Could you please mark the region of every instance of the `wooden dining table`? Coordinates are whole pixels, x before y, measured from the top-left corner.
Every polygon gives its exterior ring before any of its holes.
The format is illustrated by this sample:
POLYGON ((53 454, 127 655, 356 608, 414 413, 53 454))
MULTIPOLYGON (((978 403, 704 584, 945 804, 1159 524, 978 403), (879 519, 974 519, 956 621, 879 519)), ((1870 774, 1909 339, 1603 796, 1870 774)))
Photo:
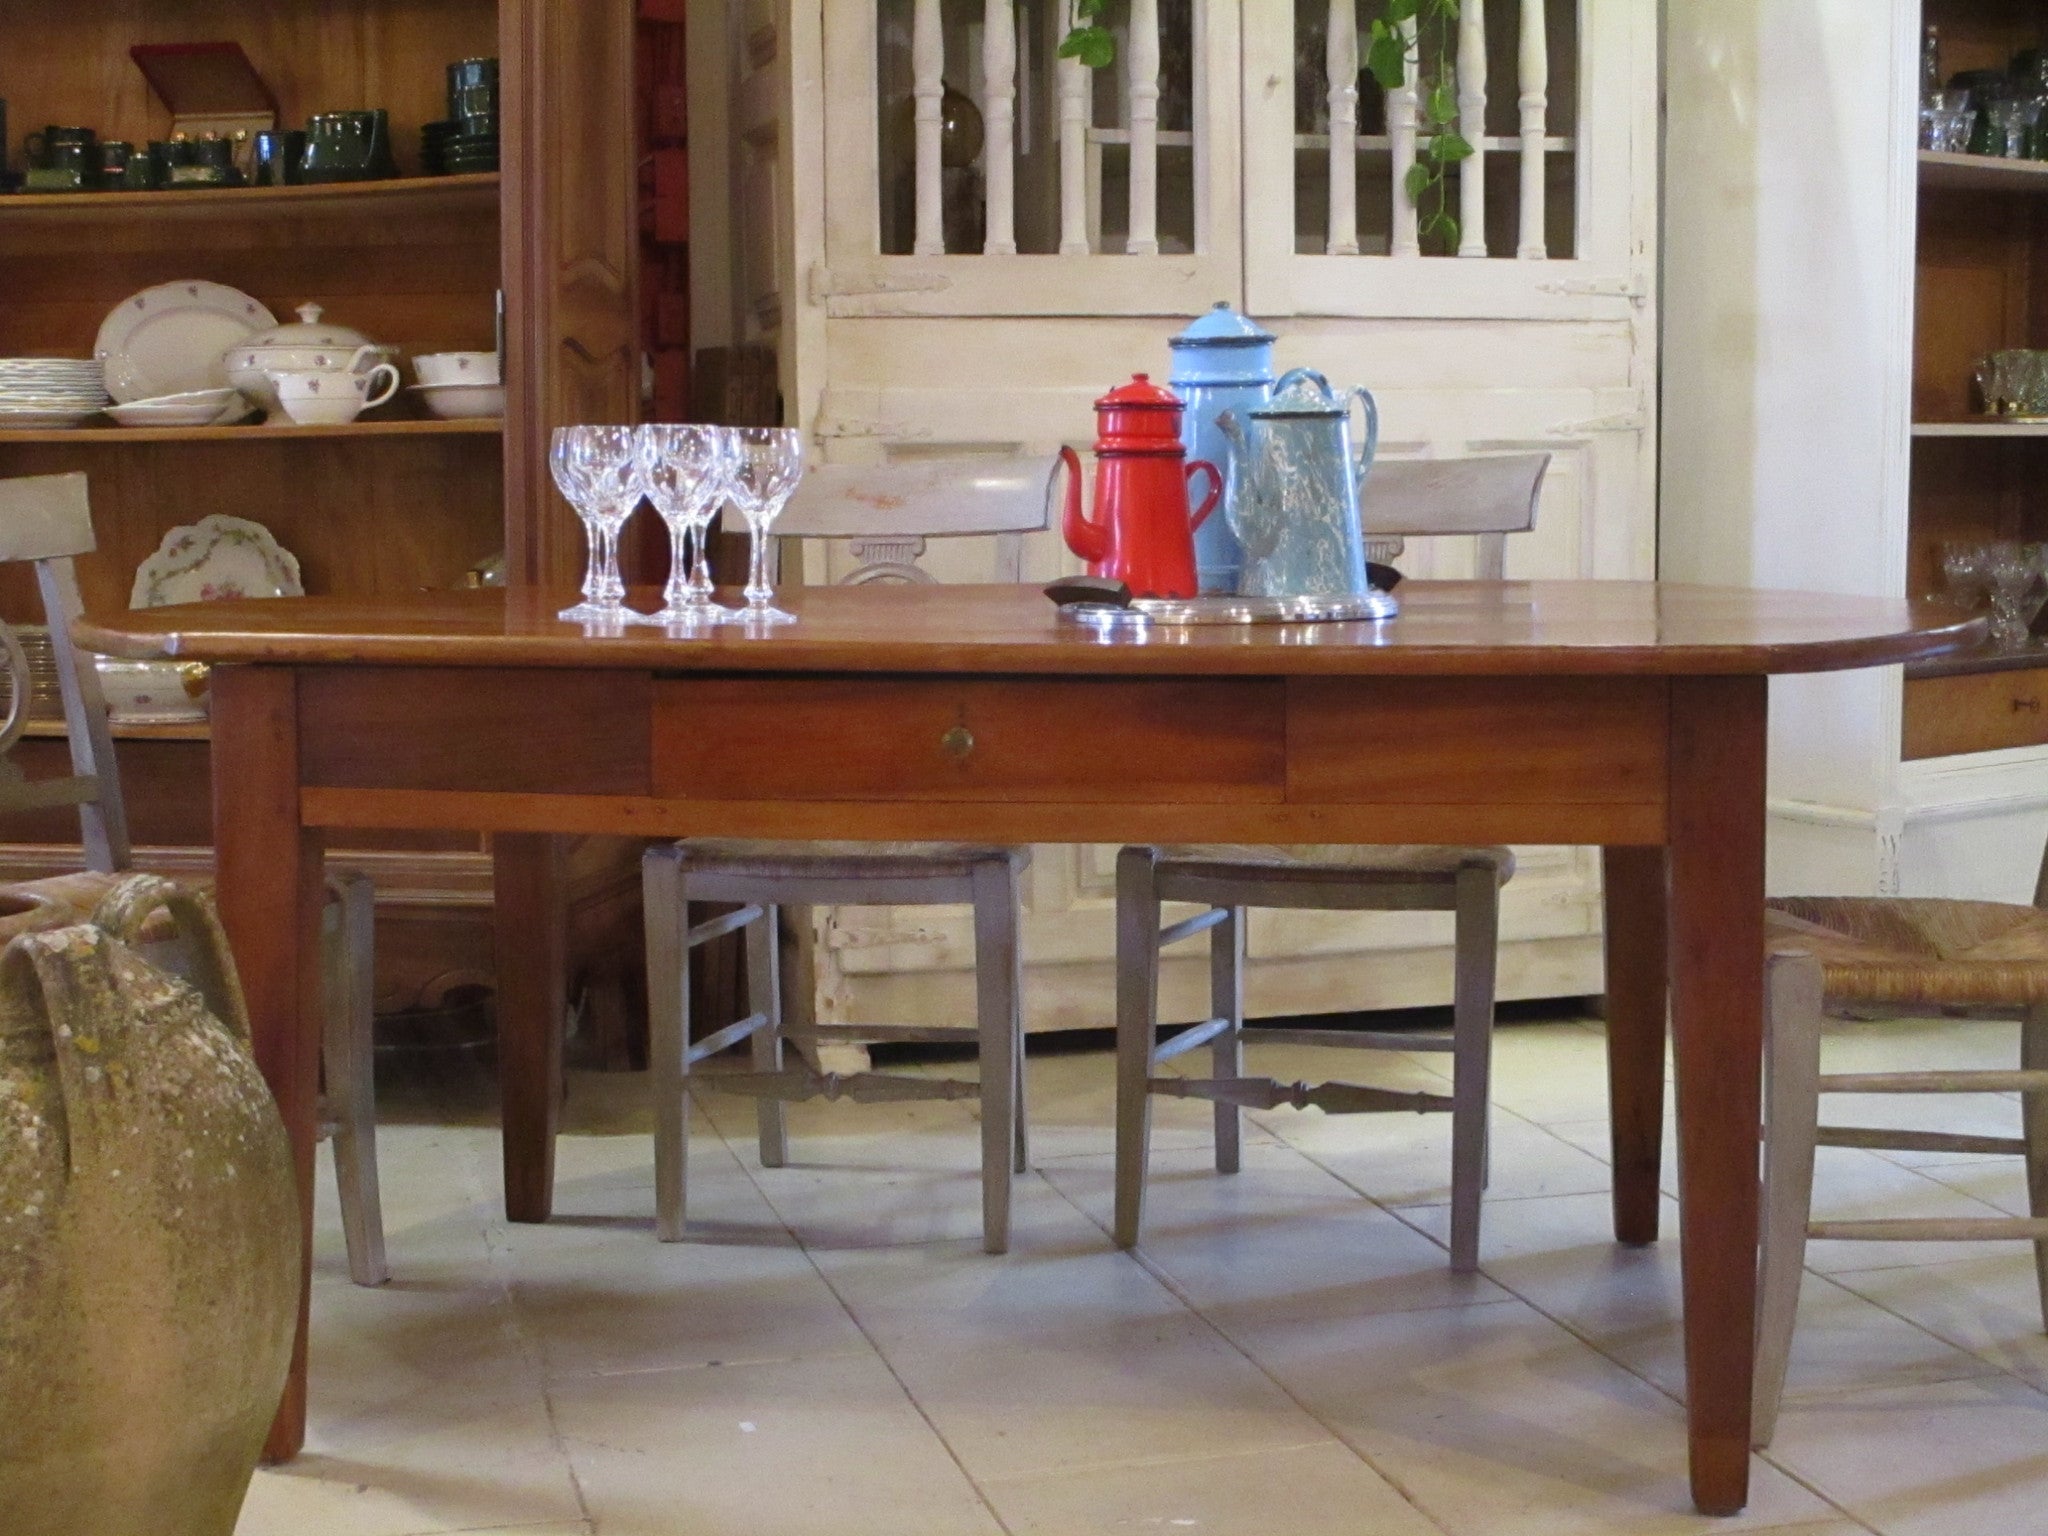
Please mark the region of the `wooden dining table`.
MULTIPOLYGON (((519 935, 522 868, 539 868, 555 835, 1033 842, 1486 843, 1597 845, 1604 849, 1614 1233, 1626 1245, 1657 1239, 1667 1002, 1675 1064, 1691 1493, 1702 1512, 1733 1513, 1747 1502, 1757 1238, 1768 677, 1899 664, 1973 645, 1982 625, 1941 607, 1855 598, 1642 582, 1409 583, 1390 623, 1209 626, 1104 635, 1062 618, 1040 592, 1018 587, 867 586, 786 593, 800 622, 768 631, 589 630, 557 621, 561 596, 523 591, 198 605, 94 617, 79 639, 105 655, 211 662, 217 894, 254 1020, 256 1053, 292 1137, 308 1244, 319 1085, 319 932, 324 841, 332 830, 466 830, 496 836, 502 937, 519 935)), ((508 1211, 518 1220, 547 1218, 560 1057, 547 943, 500 953, 508 1211)), ((304 1304, 294 1366, 268 1449, 273 1460, 297 1454, 306 1424, 304 1304)))

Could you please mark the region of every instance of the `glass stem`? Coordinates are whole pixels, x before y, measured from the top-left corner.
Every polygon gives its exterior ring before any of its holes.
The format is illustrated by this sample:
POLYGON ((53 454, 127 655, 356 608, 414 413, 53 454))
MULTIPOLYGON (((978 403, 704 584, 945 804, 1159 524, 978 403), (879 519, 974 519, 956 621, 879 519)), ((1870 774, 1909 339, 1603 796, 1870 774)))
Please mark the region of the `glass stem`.
POLYGON ((766 580, 766 529, 761 523, 750 520, 749 527, 751 543, 750 560, 750 579, 745 595, 750 606, 763 607, 772 601, 773 591, 766 580))
POLYGON ((710 567, 708 546, 710 527, 709 520, 702 520, 693 524, 690 530, 695 549, 692 567, 690 589, 693 596, 707 602, 712 599, 715 587, 710 567))
POLYGON ((597 603, 600 593, 602 554, 602 535, 600 525, 596 519, 585 517, 583 523, 587 547, 586 574, 582 588, 583 599, 589 603, 597 603))
POLYGON ((608 523, 602 529, 602 568, 600 577, 601 587, 600 602, 606 606, 613 606, 622 599, 621 583, 618 572, 617 559, 618 526, 608 523))
POLYGON ((691 559, 689 529, 686 522, 676 521, 669 524, 672 551, 671 570, 664 595, 665 608, 675 610, 684 606, 694 581, 694 570, 691 559))

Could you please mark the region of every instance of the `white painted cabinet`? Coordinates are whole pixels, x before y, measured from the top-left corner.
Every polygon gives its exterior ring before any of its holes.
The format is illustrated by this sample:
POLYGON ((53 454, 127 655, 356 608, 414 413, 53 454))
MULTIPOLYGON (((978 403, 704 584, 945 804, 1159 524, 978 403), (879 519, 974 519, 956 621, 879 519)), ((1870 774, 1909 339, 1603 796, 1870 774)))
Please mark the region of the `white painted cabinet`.
MULTIPOLYGON (((1537 532, 1510 546, 1511 575, 1648 576, 1655 560, 1657 17, 1649 0, 1464 0, 1460 103, 1486 154, 1452 199, 1468 216, 1456 251, 1423 251, 1396 178, 1415 150, 1412 104, 1355 72, 1356 32, 1379 7, 1331 0, 1131 0, 1117 7, 1119 61, 1096 75, 1053 58, 1066 7, 1046 0, 792 0, 787 12, 789 229, 781 346, 787 406, 829 460, 1035 451, 1092 440, 1092 400, 1134 372, 1168 373, 1167 339, 1214 301, 1228 298, 1279 334, 1279 366, 1309 363, 1378 394, 1384 456, 1405 457, 1542 449, 1556 455, 1537 532)), ((1251 931, 1250 1003, 1261 1014, 1448 1001, 1450 927, 1427 915, 1256 914, 1251 931)), ((820 1015, 898 1021, 956 1013, 969 1005, 970 927, 946 912, 844 910, 817 915, 820 1015)), ((1113 848, 1040 848, 1028 881, 1027 990, 1032 1027, 1097 1027, 1111 1022, 1113 848)), ((1504 996, 1570 995, 1599 990, 1597 858, 1582 849, 1528 850, 1505 906, 1504 996)), ((1442 540, 1404 562, 1418 576, 1469 571, 1470 545, 1442 540)), ((1193 1014, 1205 973, 1192 956, 1165 975, 1167 1011, 1193 1014)), ((924 562, 937 576, 986 579, 987 550, 936 551, 924 562)), ((1027 551, 1026 578, 1044 579, 1074 564, 1049 534, 1027 551)), ((1498 771, 1517 772, 1510 740, 1498 771)))
MULTIPOLYGON (((1911 0, 1734 0, 1702 5, 1669 3, 1667 290, 1662 542, 1666 578, 1894 597, 1933 585, 1927 547, 1939 530, 1915 527, 1914 484, 1924 474, 1938 481, 1979 453, 2026 453, 2035 485, 2048 450, 1916 428, 1916 254, 1922 230, 1997 224, 2038 204, 2022 168, 2017 203, 1997 190, 1959 206, 1915 152, 1922 19, 1942 24, 1951 69, 2003 64, 2011 49, 2040 41, 2031 11, 1911 0)), ((1936 895, 2028 900, 2048 825, 2048 749, 2027 747, 1907 760, 1902 751, 1905 680, 1896 670, 1780 680, 1773 686, 1770 881, 1775 892, 1936 895)), ((1967 386, 1970 314, 1926 339, 1923 384, 1961 400, 1967 386)), ((1917 284, 1920 301, 1942 303, 1985 276, 1981 254, 1956 263, 1947 254, 1917 284)), ((2025 303, 1990 313, 1981 351, 2005 344, 1996 327, 2026 325, 2025 303)), ((1929 506, 1940 516, 1970 494, 1967 485, 1929 506)))

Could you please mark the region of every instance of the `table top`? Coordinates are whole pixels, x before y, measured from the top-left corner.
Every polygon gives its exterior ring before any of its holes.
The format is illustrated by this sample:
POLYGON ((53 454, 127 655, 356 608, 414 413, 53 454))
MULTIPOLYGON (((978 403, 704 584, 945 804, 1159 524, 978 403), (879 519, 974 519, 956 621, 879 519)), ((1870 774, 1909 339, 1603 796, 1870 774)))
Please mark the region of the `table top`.
POLYGON ((780 596, 802 621, 763 632, 725 625, 691 638, 637 625, 618 634, 595 634, 557 620, 562 594, 470 590, 374 600, 317 598, 206 604, 89 616, 77 636, 87 649, 118 657, 236 663, 610 668, 688 672, 836 672, 1139 675, 1720 675, 1842 670, 1925 660, 1977 644, 1985 621, 1935 603, 1640 582, 1554 582, 1410 582, 1399 589, 1404 612, 1391 622, 1199 627, 1103 637, 1061 618, 1035 587, 888 585, 790 590, 780 596))

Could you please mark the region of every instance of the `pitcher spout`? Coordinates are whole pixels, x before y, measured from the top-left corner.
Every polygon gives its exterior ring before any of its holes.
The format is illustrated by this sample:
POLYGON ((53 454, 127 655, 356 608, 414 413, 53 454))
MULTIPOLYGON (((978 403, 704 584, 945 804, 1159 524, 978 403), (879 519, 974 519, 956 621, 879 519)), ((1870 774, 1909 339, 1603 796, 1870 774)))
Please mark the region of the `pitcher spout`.
POLYGON ((1104 527, 1085 517, 1083 503, 1083 470, 1078 454, 1070 447, 1062 447, 1060 457, 1067 473, 1067 487, 1062 526, 1065 542, 1074 554, 1094 566, 1099 565, 1107 558, 1108 542, 1104 527))

